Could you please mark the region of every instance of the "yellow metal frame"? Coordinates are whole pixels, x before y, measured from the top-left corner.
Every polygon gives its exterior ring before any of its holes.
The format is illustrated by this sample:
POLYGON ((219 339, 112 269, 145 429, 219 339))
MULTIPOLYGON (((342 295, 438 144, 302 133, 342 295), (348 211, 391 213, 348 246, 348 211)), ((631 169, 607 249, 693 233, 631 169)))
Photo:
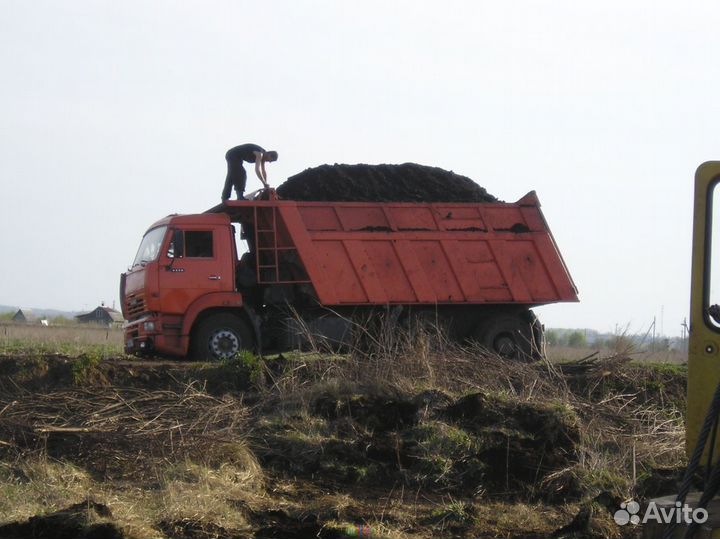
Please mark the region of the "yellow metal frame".
MULTIPOLYGON (((686 436, 686 451, 691 454, 695 446, 716 387, 720 381, 720 332, 710 321, 707 314, 709 277, 709 268, 712 238, 713 190, 720 181, 720 160, 702 164, 696 171, 695 184, 691 281, 690 327, 688 360, 688 386, 686 436)), ((720 436, 713 454, 717 458, 720 454, 720 436)), ((720 256, 716 256, 716 262, 720 260, 720 256)), ((720 213, 720 208, 714 209, 720 213)))

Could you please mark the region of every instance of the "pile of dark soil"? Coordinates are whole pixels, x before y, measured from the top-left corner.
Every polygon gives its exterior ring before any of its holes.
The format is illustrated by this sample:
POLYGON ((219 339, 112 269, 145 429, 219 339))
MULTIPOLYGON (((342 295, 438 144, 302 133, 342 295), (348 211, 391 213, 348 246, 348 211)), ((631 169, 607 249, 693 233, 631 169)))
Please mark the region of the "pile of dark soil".
MULTIPOLYGON (((538 488, 546 475, 566 468, 576 460, 576 447, 580 442, 579 421, 572 408, 559 401, 553 402, 532 401, 524 402, 478 392, 460 398, 446 409, 446 416, 478 440, 478 458, 487 465, 483 478, 488 490, 496 492, 520 492, 524 489, 538 488)), ((582 495, 577 484, 565 484, 562 492, 554 492, 552 496, 578 498, 582 495)), ((542 496, 549 500, 551 493, 546 491, 542 496)))
MULTIPOLYGON (((384 393, 367 386, 360 393, 342 388, 315 394, 304 414, 289 410, 287 415, 272 422, 262 421, 255 426, 256 452, 264 465, 282 474, 310 477, 321 482, 373 484, 387 480, 446 492, 454 496, 473 496, 482 492, 527 500, 551 498, 540 486, 547 475, 567 468, 576 458, 575 448, 580 441, 577 418, 571 409, 554 402, 518 402, 479 392, 455 399, 449 397, 428 399, 427 392, 413 396, 384 393)), ((574 483, 552 493, 553 499, 578 499, 582 494, 574 483)))
POLYGON ((385 164, 377 165, 358 164, 354 165, 341 164, 325 165, 308 169, 291 177, 276 189, 282 199, 308 201, 410 202, 466 202, 491 203, 499 200, 469 178, 443 169, 410 163, 396 165, 385 164))

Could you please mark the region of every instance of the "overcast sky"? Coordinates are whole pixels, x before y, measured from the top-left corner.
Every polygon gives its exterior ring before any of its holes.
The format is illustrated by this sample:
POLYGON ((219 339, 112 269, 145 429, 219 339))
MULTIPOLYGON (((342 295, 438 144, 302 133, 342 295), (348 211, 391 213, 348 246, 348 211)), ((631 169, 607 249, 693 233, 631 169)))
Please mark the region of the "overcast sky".
POLYGON ((0 304, 78 310, 118 301, 118 276, 127 268, 148 225, 168 213, 198 213, 218 203, 225 175, 224 151, 239 143, 254 142, 279 152, 281 160, 269 166, 270 182, 277 185, 295 172, 324 163, 420 163, 446 168, 471 177, 501 199, 513 201, 534 189, 580 292, 581 302, 538 309, 547 326, 614 330, 617 324, 644 332, 656 316, 667 334, 678 334, 688 309, 693 174, 700 162, 720 158, 718 131, 720 123, 720 4, 714 2, 414 1, 82 1, 0 0, 0 304))

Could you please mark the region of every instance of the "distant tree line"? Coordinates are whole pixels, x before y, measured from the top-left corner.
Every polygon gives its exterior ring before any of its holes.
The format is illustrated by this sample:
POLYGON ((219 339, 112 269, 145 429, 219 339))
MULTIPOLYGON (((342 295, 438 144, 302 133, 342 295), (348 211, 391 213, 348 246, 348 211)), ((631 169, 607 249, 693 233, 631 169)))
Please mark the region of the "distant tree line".
POLYGON ((567 332, 562 332, 554 329, 550 329, 545 332, 547 343, 552 346, 566 346, 576 348, 584 348, 588 346, 588 341, 586 333, 583 331, 578 330, 567 332))
POLYGON ((627 333, 609 334, 602 335, 592 331, 588 332, 584 330, 547 329, 545 333, 547 344, 551 346, 577 348, 607 349, 619 351, 660 351, 674 349, 684 349, 684 342, 678 338, 657 337, 654 341, 647 335, 635 335, 627 333))

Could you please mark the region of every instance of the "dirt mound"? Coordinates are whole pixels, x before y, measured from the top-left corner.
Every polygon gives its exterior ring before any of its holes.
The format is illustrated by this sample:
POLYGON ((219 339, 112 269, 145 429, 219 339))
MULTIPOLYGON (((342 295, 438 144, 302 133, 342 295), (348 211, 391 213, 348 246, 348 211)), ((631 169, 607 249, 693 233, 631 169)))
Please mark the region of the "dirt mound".
MULTIPOLYGON (((381 391, 368 387, 338 387, 315 393, 304 409, 293 410, 272 422, 262 422, 256 426, 257 453, 264 465, 283 474, 309 476, 323 484, 352 483, 374 484, 389 480, 461 496, 473 496, 482 492, 528 499, 549 498, 540 486, 545 477, 571 465, 576 458, 576 446, 581 439, 574 411, 558 402, 518 402, 478 391, 456 399, 439 392, 423 392, 413 395, 381 391)), ((553 499, 577 499, 580 494, 575 483, 569 482, 553 490, 553 499)))
MULTIPOLYGON (((580 441, 579 421, 572 408, 560 402, 520 402, 478 392, 460 398, 446 410, 447 416, 454 423, 473 435, 478 442, 477 458, 487 465, 482 479, 489 491, 521 492, 529 488, 533 490, 539 487, 546 475, 568 467, 576 458, 576 447, 580 441)), ((569 484, 561 491, 553 492, 553 496, 574 498, 582 494, 576 490, 576 485, 569 484)))
POLYGON ((45 515, 34 516, 25 522, 16 522, 0 526, 0 536, 21 539, 122 539, 125 534, 111 522, 112 516, 109 508, 103 504, 88 500, 56 512, 45 515))
POLYGON ((325 165, 308 169, 291 177, 276 189, 282 199, 307 201, 430 202, 467 202, 490 203, 499 201, 470 178, 443 169, 410 163, 396 165, 385 164, 377 165, 358 164, 354 165, 341 164, 325 165))

